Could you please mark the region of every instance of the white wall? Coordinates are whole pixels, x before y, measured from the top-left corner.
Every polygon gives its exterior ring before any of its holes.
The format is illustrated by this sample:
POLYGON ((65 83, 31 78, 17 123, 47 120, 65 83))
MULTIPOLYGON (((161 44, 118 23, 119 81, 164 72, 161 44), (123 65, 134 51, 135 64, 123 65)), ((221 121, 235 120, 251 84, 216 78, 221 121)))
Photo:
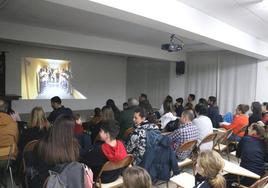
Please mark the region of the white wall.
MULTIPOLYGON (((21 63, 23 57, 31 57, 40 58, 59 59, 70 60, 73 74, 73 86, 84 95, 88 98, 85 100, 82 99, 78 100, 63 100, 63 104, 75 110, 91 109, 97 106, 102 107, 107 99, 110 98, 114 99, 116 104, 121 108, 122 104, 126 99, 126 57, 110 55, 99 54, 87 52, 82 52, 61 50, 50 48, 29 46, 25 45, 13 44, 0 42, 0 49, 9 52, 6 56, 6 94, 14 94, 21 95, 21 63)), ((40 105, 44 107, 45 111, 51 111, 50 102, 49 100, 20 100, 14 102, 13 108, 20 113, 28 113, 35 106, 40 105)))
POLYGON ((268 89, 267 85, 268 77, 268 61, 259 61, 257 67, 258 65, 257 72, 257 83, 256 96, 256 100, 262 102, 267 102, 268 100, 268 89))

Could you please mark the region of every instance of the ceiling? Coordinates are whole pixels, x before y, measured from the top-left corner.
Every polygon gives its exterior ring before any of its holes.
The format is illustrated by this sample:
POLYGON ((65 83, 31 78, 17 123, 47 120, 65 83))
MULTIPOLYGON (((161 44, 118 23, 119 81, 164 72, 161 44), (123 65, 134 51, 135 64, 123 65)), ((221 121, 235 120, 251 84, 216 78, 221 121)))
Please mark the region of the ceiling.
POLYGON ((253 36, 266 42, 268 42, 268 0, 176 0, 201 11, 236 28, 245 32, 253 36))
MULTIPOLYGON (((86 35, 96 36, 126 41, 160 48, 160 45, 169 41, 170 34, 168 33, 125 21, 101 15, 64 6, 41 0, 0 0, 0 16, 0 20, 5 21, 29 25, 48 28, 86 35), (5 2, 1 5, 1 2, 5 2)), ((220 50, 220 48, 193 40, 180 37, 185 44, 185 51, 199 51, 220 50)))

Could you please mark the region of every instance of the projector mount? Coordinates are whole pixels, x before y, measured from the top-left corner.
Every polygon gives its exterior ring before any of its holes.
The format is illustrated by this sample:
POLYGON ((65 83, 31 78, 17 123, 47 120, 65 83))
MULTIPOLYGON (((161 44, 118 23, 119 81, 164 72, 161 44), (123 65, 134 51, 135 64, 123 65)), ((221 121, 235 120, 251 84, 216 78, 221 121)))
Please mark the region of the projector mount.
POLYGON ((170 43, 166 44, 162 44, 161 49, 164 50, 168 51, 169 52, 177 52, 182 50, 184 46, 184 45, 183 41, 176 37, 175 34, 172 34, 170 37, 170 43), (179 43, 176 43, 174 42, 175 38, 178 42, 179 40, 179 43))

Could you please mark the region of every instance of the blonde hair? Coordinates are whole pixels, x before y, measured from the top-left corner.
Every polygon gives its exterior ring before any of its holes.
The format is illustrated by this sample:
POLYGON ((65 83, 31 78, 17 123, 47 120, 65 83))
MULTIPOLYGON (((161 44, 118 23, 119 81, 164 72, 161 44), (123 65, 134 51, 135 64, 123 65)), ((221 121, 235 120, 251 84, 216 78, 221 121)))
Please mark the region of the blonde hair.
POLYGON ((123 187, 126 188, 151 188, 152 186, 152 184, 150 176, 146 170, 138 166, 134 166, 132 167, 128 167, 128 168, 124 170, 123 175, 123 187))
POLYGON ((114 117, 114 113, 111 107, 107 106, 104 106, 102 109, 102 119, 105 120, 114 120, 115 118, 114 117))
POLYGON ((48 121, 45 116, 45 113, 42 107, 38 106, 37 106, 33 108, 30 115, 30 120, 28 126, 30 128, 39 127, 39 129, 43 129, 45 127, 47 128, 49 125, 48 121))
POLYGON ((216 152, 212 150, 206 150, 202 152, 201 152, 198 157, 197 162, 200 168, 201 174, 199 175, 201 175, 207 179, 212 187, 215 188, 224 188, 226 187, 226 183, 224 178, 220 173, 224 166, 224 162, 221 156, 216 152))

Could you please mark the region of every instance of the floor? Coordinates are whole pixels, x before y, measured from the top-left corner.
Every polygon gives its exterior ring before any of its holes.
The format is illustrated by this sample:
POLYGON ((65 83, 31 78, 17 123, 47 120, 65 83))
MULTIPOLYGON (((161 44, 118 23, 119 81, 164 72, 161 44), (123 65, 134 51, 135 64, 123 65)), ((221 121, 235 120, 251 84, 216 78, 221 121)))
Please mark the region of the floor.
POLYGON ((58 84, 60 83, 56 83, 50 82, 43 88, 43 91, 39 94, 38 95, 36 99, 49 99, 55 96, 60 96, 60 98, 69 99, 74 99, 73 95, 70 95, 67 91, 67 89, 65 89, 58 84))

